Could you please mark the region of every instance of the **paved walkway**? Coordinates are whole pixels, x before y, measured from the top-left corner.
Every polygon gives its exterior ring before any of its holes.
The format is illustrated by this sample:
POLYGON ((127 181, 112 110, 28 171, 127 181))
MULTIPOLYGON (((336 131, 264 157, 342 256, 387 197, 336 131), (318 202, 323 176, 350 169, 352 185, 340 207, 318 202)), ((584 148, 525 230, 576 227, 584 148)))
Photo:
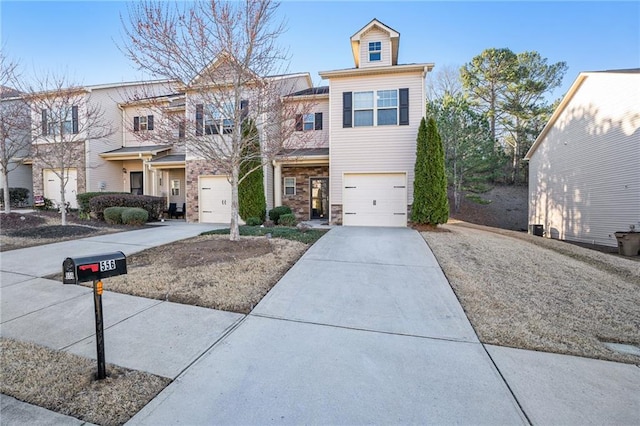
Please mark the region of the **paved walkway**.
MULTIPOLYGON (((640 368, 630 365, 485 345, 481 345, 427 245, 417 232, 407 229, 335 228, 314 245, 248 316, 110 293, 104 295, 106 362, 156 373, 176 380, 131 420, 130 424, 364 424, 451 423, 486 424, 640 424, 640 368)), ((98 251, 137 250, 179 238, 181 228, 185 238, 202 231, 193 225, 158 229, 154 235, 136 230, 115 240, 71 243, 67 246, 45 247, 2 253, 2 336, 27 340, 90 357, 95 357, 91 291, 38 278, 58 270, 72 247, 84 250, 103 244, 98 251), (43 259, 37 267, 25 259, 43 259), (28 263, 29 275, 19 268, 28 263)), ((2 397, 2 408, 22 413, 6 424, 17 424, 40 418, 24 415, 27 405, 2 397)))

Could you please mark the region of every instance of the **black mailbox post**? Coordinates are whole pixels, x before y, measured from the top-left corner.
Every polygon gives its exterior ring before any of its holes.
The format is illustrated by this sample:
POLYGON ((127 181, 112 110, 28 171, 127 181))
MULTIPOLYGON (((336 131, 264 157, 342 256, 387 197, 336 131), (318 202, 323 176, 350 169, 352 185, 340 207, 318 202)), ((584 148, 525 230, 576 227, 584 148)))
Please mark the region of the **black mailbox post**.
POLYGON ((103 285, 101 279, 119 275, 127 274, 126 256, 121 252, 110 253, 91 256, 71 258, 71 257, 65 259, 62 266, 63 272, 63 284, 77 284, 83 282, 93 281, 96 334, 97 356, 98 368, 97 379, 102 381, 106 376, 106 368, 104 348, 104 340, 102 302, 103 285))

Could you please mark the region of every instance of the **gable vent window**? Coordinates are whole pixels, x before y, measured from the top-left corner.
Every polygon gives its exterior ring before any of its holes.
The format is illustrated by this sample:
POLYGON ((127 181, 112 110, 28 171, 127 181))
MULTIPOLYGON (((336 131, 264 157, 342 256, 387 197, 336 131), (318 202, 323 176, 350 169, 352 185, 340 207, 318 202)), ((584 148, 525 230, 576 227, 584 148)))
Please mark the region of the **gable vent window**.
POLYGON ((381 42, 377 41, 379 42, 370 42, 369 45, 369 61, 373 62, 376 61, 380 61, 381 59, 381 42))

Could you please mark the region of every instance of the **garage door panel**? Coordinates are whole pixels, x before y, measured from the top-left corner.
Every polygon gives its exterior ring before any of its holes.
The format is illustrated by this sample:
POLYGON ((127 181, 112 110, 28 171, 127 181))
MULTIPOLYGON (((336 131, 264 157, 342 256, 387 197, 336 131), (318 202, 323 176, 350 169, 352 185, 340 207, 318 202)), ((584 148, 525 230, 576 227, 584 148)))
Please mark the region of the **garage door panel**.
POLYGON ((407 226, 407 208, 406 173, 352 174, 346 173, 344 177, 343 208, 343 225, 348 226, 407 226))
POLYGON ((208 176, 199 178, 199 193, 200 217, 199 219, 201 223, 229 223, 231 216, 231 186, 225 176, 208 176))

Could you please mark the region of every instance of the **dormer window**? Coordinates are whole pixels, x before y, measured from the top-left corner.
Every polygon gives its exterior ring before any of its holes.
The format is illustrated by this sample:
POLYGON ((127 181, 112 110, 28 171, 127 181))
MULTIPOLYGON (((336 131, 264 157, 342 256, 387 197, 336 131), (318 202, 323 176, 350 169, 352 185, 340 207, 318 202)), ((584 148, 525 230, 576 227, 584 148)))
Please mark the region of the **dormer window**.
POLYGON ((369 42, 369 60, 370 62, 379 61, 381 60, 381 42, 377 41, 378 42, 369 42))

